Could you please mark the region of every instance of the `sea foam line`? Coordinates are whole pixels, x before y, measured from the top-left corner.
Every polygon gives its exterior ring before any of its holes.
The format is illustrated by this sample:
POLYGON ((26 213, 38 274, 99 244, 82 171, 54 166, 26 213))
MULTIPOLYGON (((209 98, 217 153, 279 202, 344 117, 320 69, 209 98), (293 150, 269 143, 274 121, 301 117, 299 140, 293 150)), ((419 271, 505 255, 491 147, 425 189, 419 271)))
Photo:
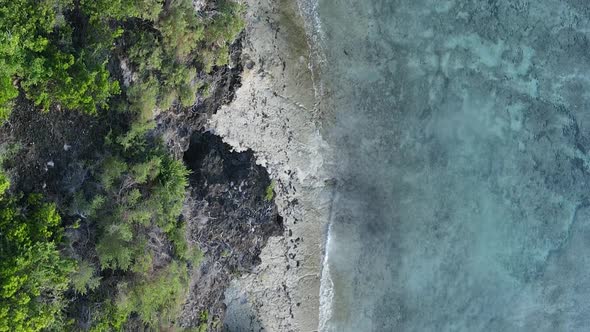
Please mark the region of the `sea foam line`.
MULTIPOLYGON (((324 100, 327 96, 325 85, 322 80, 322 71, 327 69, 326 67, 327 63, 324 48, 324 36, 318 9, 319 4, 318 0, 297 0, 299 11, 304 21, 310 55, 310 70, 312 74, 313 85, 316 102, 315 109, 321 112, 321 108, 320 104, 329 105, 330 103, 324 100)), ((330 272, 329 253, 332 241, 332 227, 334 216, 333 206, 339 197, 335 189, 332 194, 331 206, 327 226, 323 250, 324 257, 323 257, 320 283, 319 331, 326 332, 330 331, 329 323, 333 314, 334 284, 330 272)))
MULTIPOLYGON (((320 292, 319 323, 318 331, 329 331, 329 327, 328 324, 332 317, 333 312, 334 284, 331 277, 329 259, 329 254, 332 238, 331 232, 333 221, 333 210, 329 219, 323 261, 320 282, 320 292)), ((337 200, 336 196, 333 200, 337 200)))

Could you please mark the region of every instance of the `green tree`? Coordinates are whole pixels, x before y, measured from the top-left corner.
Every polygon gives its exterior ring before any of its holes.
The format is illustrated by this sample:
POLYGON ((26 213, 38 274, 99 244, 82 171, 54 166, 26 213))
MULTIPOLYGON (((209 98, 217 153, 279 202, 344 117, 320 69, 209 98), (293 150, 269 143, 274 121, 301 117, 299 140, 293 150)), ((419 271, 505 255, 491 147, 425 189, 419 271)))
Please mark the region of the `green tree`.
POLYGON ((185 224, 179 218, 185 196, 188 172, 182 162, 171 158, 158 141, 151 141, 147 132, 130 129, 129 133, 110 140, 110 156, 106 158, 95 176, 96 183, 87 187, 86 195, 78 193, 72 203, 72 211, 83 217, 85 222, 96 228, 95 250, 103 279, 99 280, 93 267, 86 261, 80 262, 78 270, 73 275, 74 287, 78 293, 85 294, 98 304, 92 307, 91 330, 102 331, 125 329, 131 321, 153 327, 171 326, 176 318, 188 290, 188 269, 191 264, 197 264, 201 257, 200 251, 187 243, 185 224))
POLYGON ((78 263, 77 268, 71 277, 72 281, 72 285, 75 291, 80 294, 85 295, 89 290, 93 290, 97 288, 100 284, 101 278, 96 275, 95 267, 87 261, 83 260, 78 263))
POLYGON ((61 238, 60 218, 53 204, 44 203, 39 195, 30 195, 27 199, 7 193, 8 181, 4 175, 0 175, 0 232, 2 236, 0 248, 0 331, 37 331, 58 326, 61 322, 62 311, 65 306, 64 293, 69 284, 69 274, 75 270, 75 263, 62 257, 58 249, 58 244, 61 238))
POLYGON ((103 188, 97 195, 105 198, 104 202, 90 218, 95 220, 99 227, 100 233, 96 248, 103 269, 113 269, 128 270, 134 263, 137 257, 146 252, 145 243, 146 236, 154 226, 165 232, 183 256, 186 249, 186 244, 183 237, 175 234, 176 230, 183 227, 178 219, 185 197, 185 189, 188 184, 187 178, 188 172, 182 162, 172 159, 161 150, 156 149, 135 158, 124 159, 115 157, 107 158, 103 166, 103 170, 99 177, 103 188))
MULTIPOLYGON (((65 11, 72 8, 73 4, 71 0, 12 0, 4 3, 0 8, 0 120, 8 118, 14 98, 18 95, 18 84, 22 87, 27 97, 43 109, 47 110, 51 105, 56 104, 68 109, 77 109, 89 113, 95 113, 98 108, 106 108, 109 97, 119 92, 118 83, 111 81, 106 66, 107 59, 101 49, 111 46, 98 43, 91 46, 92 52, 87 52, 82 48, 76 50, 72 44, 72 29, 64 18, 65 11), (96 57, 96 53, 103 56, 96 57)), ((116 31, 110 35, 116 36, 116 31)))

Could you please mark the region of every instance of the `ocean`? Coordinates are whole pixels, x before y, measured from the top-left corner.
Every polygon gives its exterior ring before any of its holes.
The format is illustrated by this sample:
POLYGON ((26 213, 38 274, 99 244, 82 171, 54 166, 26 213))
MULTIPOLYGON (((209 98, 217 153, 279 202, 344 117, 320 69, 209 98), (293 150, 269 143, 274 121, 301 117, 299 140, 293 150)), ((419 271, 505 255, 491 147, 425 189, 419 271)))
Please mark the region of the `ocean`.
POLYGON ((302 0, 321 78, 316 82, 324 105, 331 107, 333 115, 324 122, 325 136, 335 151, 334 174, 337 180, 322 273, 321 331, 586 331, 590 330, 590 51, 590 5, 585 0, 403 0, 302 0))

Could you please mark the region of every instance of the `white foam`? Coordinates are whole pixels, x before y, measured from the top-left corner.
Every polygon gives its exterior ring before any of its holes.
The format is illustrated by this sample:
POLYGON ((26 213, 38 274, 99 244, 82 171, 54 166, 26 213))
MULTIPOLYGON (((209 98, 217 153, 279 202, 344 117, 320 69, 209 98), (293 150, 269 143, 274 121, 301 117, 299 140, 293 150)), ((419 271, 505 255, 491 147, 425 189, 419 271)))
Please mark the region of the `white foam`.
MULTIPOLYGON (((333 311, 334 285, 330 272, 329 255, 332 239, 332 228, 334 217, 334 210, 332 210, 329 218, 326 238, 324 254, 321 274, 320 285, 319 331, 330 331, 329 326, 329 321, 331 320, 333 311)), ((332 202, 332 207, 338 199, 339 195, 335 192, 332 202)))
MULTIPOLYGON (((325 39, 318 10, 318 0, 297 0, 300 13, 304 20, 310 54, 310 69, 312 73, 313 84, 316 101, 316 107, 319 111, 320 102, 325 107, 331 103, 325 99, 327 95, 325 85, 323 82, 321 73, 327 63, 325 54, 324 41, 325 39)), ((330 272, 329 255, 332 239, 332 226, 334 217, 332 211, 329 217, 324 245, 324 254, 320 282, 320 297, 319 322, 318 331, 331 331, 329 325, 333 312, 334 284, 330 272)), ((332 207, 338 198, 338 194, 333 194, 332 201, 332 207)))
POLYGON ((310 70, 312 73, 313 86, 316 99, 316 106, 320 103, 325 95, 325 87, 321 78, 321 72, 326 63, 327 63, 324 51, 324 43, 325 37, 322 28, 322 26, 318 11, 318 0, 297 0, 297 2, 300 14, 303 18, 307 37, 308 44, 310 51, 310 70))

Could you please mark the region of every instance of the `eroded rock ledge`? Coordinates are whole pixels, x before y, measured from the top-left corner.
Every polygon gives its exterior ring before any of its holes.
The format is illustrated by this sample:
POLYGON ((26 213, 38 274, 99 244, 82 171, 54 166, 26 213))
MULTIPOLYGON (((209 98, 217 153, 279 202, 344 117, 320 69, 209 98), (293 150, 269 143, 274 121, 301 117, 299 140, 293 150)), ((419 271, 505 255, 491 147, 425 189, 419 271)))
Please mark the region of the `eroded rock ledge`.
POLYGON ((226 307, 223 303, 224 293, 232 278, 251 272, 260 262, 259 256, 269 237, 282 234, 283 229, 282 218, 278 215, 276 205, 265 193, 271 182, 265 169, 256 164, 252 151, 232 152, 227 144, 223 143, 220 138, 209 133, 194 132, 191 138, 189 148, 184 155, 185 162, 192 171, 190 178, 191 188, 188 200, 183 212, 183 217, 187 220, 189 239, 203 250, 204 258, 192 279, 191 290, 183 317, 185 326, 198 326, 203 312, 208 312, 209 318, 223 320, 226 307))
POLYGON ((249 0, 246 14, 247 25, 243 41, 242 60, 244 67, 241 84, 232 103, 221 108, 210 120, 211 128, 237 151, 253 150, 258 163, 265 166, 276 185, 276 202, 279 212, 283 216, 285 228, 282 236, 271 237, 261 254, 261 263, 252 273, 233 280, 226 294, 227 313, 225 323, 229 331, 313 331, 318 329, 319 292, 323 235, 323 229, 327 222, 331 196, 330 179, 326 166, 330 158, 330 151, 321 134, 317 119, 322 117, 317 107, 310 63, 310 53, 302 20, 295 0, 249 0))

